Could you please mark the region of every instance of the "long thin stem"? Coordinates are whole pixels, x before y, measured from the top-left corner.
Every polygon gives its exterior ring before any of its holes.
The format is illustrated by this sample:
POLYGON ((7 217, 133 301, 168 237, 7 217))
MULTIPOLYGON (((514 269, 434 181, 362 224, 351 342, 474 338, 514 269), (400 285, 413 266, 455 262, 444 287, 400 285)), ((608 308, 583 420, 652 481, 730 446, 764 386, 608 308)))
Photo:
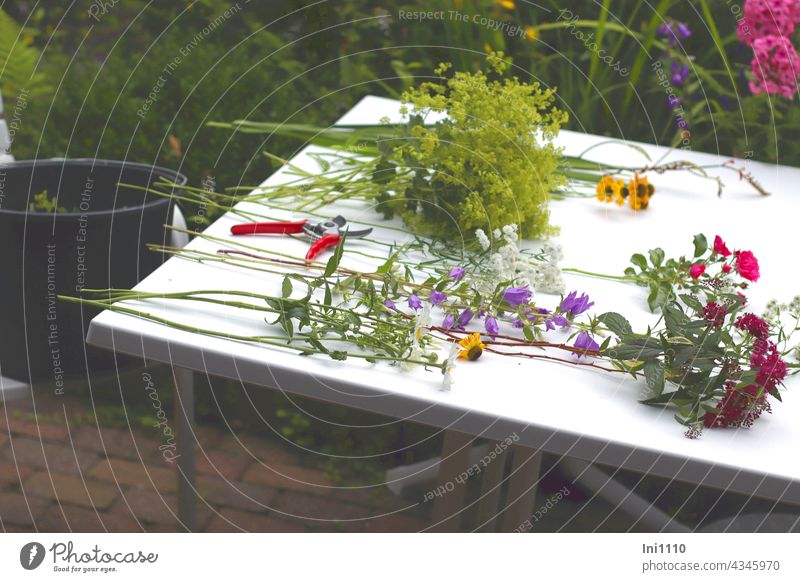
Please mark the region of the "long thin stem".
POLYGON ((611 280, 626 282, 634 282, 638 280, 637 277, 612 275, 594 272, 581 269, 573 268, 563 268, 562 271, 574 273, 592 277, 601 278, 611 280))
MULTIPOLYGON (((142 311, 104 302, 59 295, 57 298, 62 301, 94 306, 99 308, 130 315, 165 325, 180 330, 203 335, 252 343, 256 343, 289 349, 301 353, 311 353, 324 354, 325 352, 309 346, 301 347, 290 344, 292 337, 268 336, 248 336, 223 332, 184 324, 142 311)), ((391 356, 353 352, 342 352, 347 357, 378 361, 405 362, 444 370, 445 363, 433 363, 423 360, 417 360, 391 356)))

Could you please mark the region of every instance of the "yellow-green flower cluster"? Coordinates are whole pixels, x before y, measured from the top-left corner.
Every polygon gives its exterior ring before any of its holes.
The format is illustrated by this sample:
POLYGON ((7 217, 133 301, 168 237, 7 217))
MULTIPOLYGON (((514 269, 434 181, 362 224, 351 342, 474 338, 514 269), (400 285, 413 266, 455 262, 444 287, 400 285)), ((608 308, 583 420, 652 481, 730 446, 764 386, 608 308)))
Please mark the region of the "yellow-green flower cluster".
POLYGON ((509 64, 499 52, 487 56, 490 72, 448 74, 449 65, 441 65, 436 71, 444 80, 424 83, 403 93, 403 101, 412 117, 406 139, 389 153, 387 160, 401 171, 414 171, 413 179, 407 180, 405 190, 385 196, 384 206, 401 215, 405 222, 417 231, 442 236, 460 236, 479 228, 489 231, 507 224, 519 224, 522 237, 544 237, 556 232, 549 222, 548 200, 551 193, 566 183, 559 170, 560 150, 551 143, 568 116, 553 106, 554 92, 535 83, 523 83, 517 77, 504 78, 509 64), (423 125, 426 115, 446 113, 447 119, 433 125, 423 125))

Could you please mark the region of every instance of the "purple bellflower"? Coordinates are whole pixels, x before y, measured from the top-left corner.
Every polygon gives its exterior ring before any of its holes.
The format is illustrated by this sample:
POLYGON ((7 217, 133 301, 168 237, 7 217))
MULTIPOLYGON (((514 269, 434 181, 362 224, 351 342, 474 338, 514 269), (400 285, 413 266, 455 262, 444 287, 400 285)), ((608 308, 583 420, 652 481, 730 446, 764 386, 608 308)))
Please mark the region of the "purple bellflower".
POLYGON ((503 293, 503 298, 505 302, 514 307, 521 305, 529 301, 533 294, 526 285, 525 287, 514 287, 506 289, 503 293))
MULTIPOLYGON (((582 332, 578 334, 574 343, 574 347, 578 348, 582 350, 593 351, 597 351, 600 347, 594 339, 586 332, 582 332)), ((583 354, 577 354, 579 358, 583 354)))
POLYGON ((453 280, 456 281, 460 280, 465 274, 465 269, 461 267, 455 267, 450 270, 448 277, 453 280))
POLYGON ((590 302, 588 297, 585 293, 578 297, 577 295, 577 291, 573 291, 566 296, 562 301, 560 308, 560 312, 567 314, 571 317, 583 314, 594 305, 594 302, 590 302))
POLYGON ((445 301, 446 301, 447 297, 446 293, 439 291, 435 290, 430 293, 430 302, 434 305, 439 305, 445 301))

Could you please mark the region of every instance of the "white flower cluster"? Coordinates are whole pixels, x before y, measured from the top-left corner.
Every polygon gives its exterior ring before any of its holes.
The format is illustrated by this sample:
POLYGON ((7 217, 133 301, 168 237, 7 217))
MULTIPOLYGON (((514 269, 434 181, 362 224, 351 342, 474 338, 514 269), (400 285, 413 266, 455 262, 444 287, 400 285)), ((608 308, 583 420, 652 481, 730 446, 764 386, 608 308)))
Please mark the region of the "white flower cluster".
MULTIPOLYGON (((525 257, 521 254, 517 243, 519 239, 516 225, 507 225, 500 229, 494 229, 492 237, 498 244, 503 243, 489 257, 492 269, 491 281, 486 281, 492 289, 498 280, 511 281, 521 284, 531 284, 530 278, 534 274, 531 266, 525 257)), ((483 230, 479 229, 474 233, 483 251, 489 251, 493 243, 483 230)))
MULTIPOLYGON (((563 256, 563 250, 557 243, 549 242, 545 243, 543 253, 548 258, 542 263, 537 265, 532 263, 520 250, 518 244, 519 237, 517 225, 507 225, 500 229, 495 229, 492 234, 492 238, 499 243, 504 243, 490 257, 493 272, 492 281, 484 281, 479 291, 491 290, 498 280, 513 281, 515 285, 522 286, 526 285, 545 293, 562 294, 565 290, 565 285, 559 263, 563 256)), ((493 243, 483 230, 477 229, 475 234, 479 244, 483 250, 488 251, 493 243)))
MULTIPOLYGON (((800 330, 800 295, 793 298, 788 304, 784 303, 783 304, 774 299, 768 302, 762 317, 774 325, 780 325, 782 314, 784 317, 784 324, 786 315, 794 319, 794 331, 800 330)), ((793 356, 800 362, 800 343, 792 349, 793 356)), ((787 343, 792 336, 794 332, 790 331, 786 339, 787 343)))
POLYGON ((541 292, 559 295, 564 293, 566 289, 561 268, 559 264, 563 257, 563 248, 557 243, 549 241, 543 245, 542 253, 548 258, 544 262, 537 267, 534 279, 534 287, 541 292))
POLYGON ((765 319, 772 322, 778 322, 781 313, 787 313, 793 317, 800 318, 800 295, 794 297, 790 303, 786 304, 782 304, 774 299, 769 301, 766 306, 766 309, 762 316, 765 319))

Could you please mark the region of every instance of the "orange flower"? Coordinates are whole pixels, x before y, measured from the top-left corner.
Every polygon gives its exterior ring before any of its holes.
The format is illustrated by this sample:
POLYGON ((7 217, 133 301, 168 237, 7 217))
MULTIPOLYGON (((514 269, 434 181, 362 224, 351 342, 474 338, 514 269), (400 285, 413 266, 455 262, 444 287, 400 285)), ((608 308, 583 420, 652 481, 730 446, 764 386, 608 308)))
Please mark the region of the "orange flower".
POLYGON ((624 201, 624 197, 623 190, 625 189, 625 185, 622 180, 609 175, 606 175, 601 178, 597 184, 596 189, 596 195, 597 199, 603 202, 608 202, 615 201, 618 205, 622 205, 624 201))
POLYGON ((649 184, 647 177, 636 174, 631 180, 629 184, 629 206, 635 211, 648 209, 650 198, 654 195, 655 189, 653 185, 649 184))

